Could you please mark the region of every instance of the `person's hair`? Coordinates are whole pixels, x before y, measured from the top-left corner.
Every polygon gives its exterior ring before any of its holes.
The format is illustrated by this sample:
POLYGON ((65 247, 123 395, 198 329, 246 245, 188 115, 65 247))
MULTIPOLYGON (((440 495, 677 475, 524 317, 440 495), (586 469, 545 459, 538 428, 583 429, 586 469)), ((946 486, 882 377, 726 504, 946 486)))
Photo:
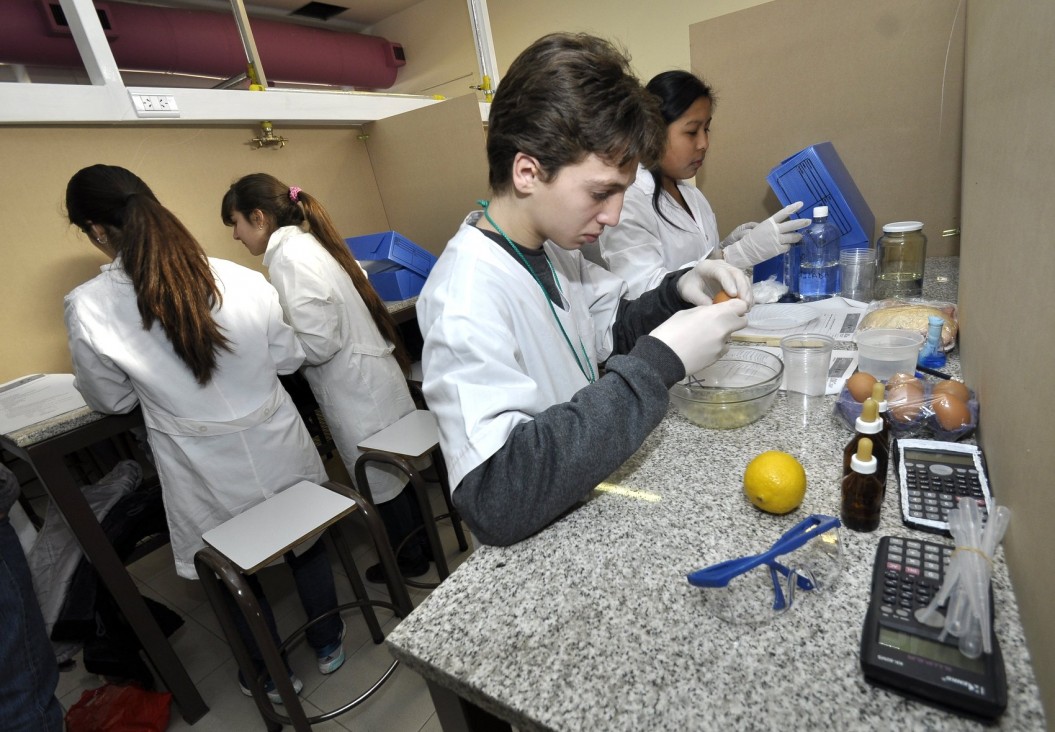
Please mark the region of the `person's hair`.
POLYGON ((107 243, 119 257, 120 265, 132 281, 144 330, 158 322, 179 358, 188 366, 199 384, 208 384, 216 368, 219 350, 230 350, 230 343, 213 317, 213 311, 222 305, 222 296, 206 254, 199 243, 177 217, 159 202, 149 187, 136 175, 121 167, 98 164, 81 169, 71 178, 66 188, 65 203, 69 221, 94 239, 91 227, 98 224, 106 233, 107 243))
MULTIPOLYGON (((690 72, 679 70, 673 70, 660 73, 651 79, 645 89, 659 100, 659 110, 667 127, 682 116, 699 98, 710 99, 713 109, 716 104, 716 99, 713 89, 704 81, 690 72)), ((656 213, 669 223, 676 225, 667 218, 660 209, 659 202, 662 192, 662 176, 658 158, 655 165, 649 169, 655 184, 652 197, 652 204, 656 213)))
POLYGON ((629 59, 607 41, 587 34, 554 33, 538 39, 514 60, 498 87, 490 109, 487 137, 490 188, 497 194, 507 192, 512 183, 512 164, 519 151, 539 161, 543 180, 551 180, 566 165, 578 163, 593 153, 609 164, 620 166, 636 160, 649 165, 662 153, 664 132, 654 100, 631 73, 629 59))
POLYGON ((253 211, 258 209, 273 221, 276 227, 295 226, 306 232, 310 232, 326 251, 333 257, 349 276, 354 286, 366 305, 378 330, 394 346, 394 355, 405 375, 409 372, 411 361, 394 320, 347 245, 338 233, 329 215, 317 198, 298 188, 288 186, 270 174, 255 173, 244 176, 230 186, 221 203, 221 217, 226 226, 233 226, 233 214, 236 210, 249 220, 253 211))

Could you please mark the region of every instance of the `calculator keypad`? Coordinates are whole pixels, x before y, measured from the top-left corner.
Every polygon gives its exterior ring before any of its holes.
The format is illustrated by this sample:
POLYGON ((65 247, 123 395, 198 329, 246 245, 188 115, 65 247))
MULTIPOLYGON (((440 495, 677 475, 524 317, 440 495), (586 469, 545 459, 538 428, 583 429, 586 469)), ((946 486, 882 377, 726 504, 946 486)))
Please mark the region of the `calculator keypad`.
POLYGON ((974 498, 985 516, 986 506, 977 470, 972 468, 906 460, 905 466, 907 497, 907 516, 911 518, 947 522, 949 512, 956 507, 957 497, 974 498))
POLYGON ((879 608, 881 618, 891 621, 897 621, 918 627, 924 627, 915 620, 915 611, 928 605, 942 585, 945 569, 950 560, 952 548, 931 542, 898 537, 890 537, 883 577, 882 600, 879 608))

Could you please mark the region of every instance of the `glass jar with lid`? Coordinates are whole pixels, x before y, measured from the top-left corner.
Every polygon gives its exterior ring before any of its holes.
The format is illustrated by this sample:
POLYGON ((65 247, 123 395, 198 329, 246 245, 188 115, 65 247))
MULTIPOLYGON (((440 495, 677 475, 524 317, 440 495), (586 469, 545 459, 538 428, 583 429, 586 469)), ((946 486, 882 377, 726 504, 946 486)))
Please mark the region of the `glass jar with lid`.
POLYGON ((874 297, 878 299, 893 298, 921 298, 926 252, 926 236, 922 233, 923 223, 916 221, 902 221, 883 225, 883 235, 878 239, 876 249, 876 276, 874 297))

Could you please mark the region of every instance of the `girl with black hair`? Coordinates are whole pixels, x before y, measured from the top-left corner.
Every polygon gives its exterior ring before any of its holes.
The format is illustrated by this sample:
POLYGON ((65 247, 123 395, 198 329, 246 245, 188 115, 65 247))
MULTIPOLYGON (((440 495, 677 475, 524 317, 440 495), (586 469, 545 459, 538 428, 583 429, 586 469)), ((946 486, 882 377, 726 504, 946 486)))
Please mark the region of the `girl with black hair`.
POLYGON ((667 139, 663 157, 649 168, 639 167, 635 182, 626 194, 619 224, 604 231, 599 243, 600 255, 605 266, 628 282, 632 298, 652 289, 668 274, 705 258, 723 259, 739 268, 746 268, 785 252, 790 245, 801 240, 798 230, 810 225, 810 219, 787 219, 802 207, 801 201, 790 205, 760 224, 751 222, 739 226, 724 240, 719 241, 716 218, 706 198, 690 181, 702 167, 709 145, 710 127, 716 99, 712 89, 695 75, 684 71, 668 71, 655 76, 645 87, 658 101, 666 125, 667 139))

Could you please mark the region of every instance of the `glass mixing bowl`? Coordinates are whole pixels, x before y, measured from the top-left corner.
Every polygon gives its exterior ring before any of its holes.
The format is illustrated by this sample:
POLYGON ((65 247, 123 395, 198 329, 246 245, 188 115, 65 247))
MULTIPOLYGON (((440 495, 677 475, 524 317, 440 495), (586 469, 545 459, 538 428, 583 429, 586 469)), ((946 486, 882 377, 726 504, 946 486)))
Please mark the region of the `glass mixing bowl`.
POLYGON ((782 380, 784 365, 779 357, 757 348, 734 346, 717 362, 677 383, 670 391, 672 401, 682 416, 700 426, 712 429, 735 429, 757 421, 770 409, 782 380))

